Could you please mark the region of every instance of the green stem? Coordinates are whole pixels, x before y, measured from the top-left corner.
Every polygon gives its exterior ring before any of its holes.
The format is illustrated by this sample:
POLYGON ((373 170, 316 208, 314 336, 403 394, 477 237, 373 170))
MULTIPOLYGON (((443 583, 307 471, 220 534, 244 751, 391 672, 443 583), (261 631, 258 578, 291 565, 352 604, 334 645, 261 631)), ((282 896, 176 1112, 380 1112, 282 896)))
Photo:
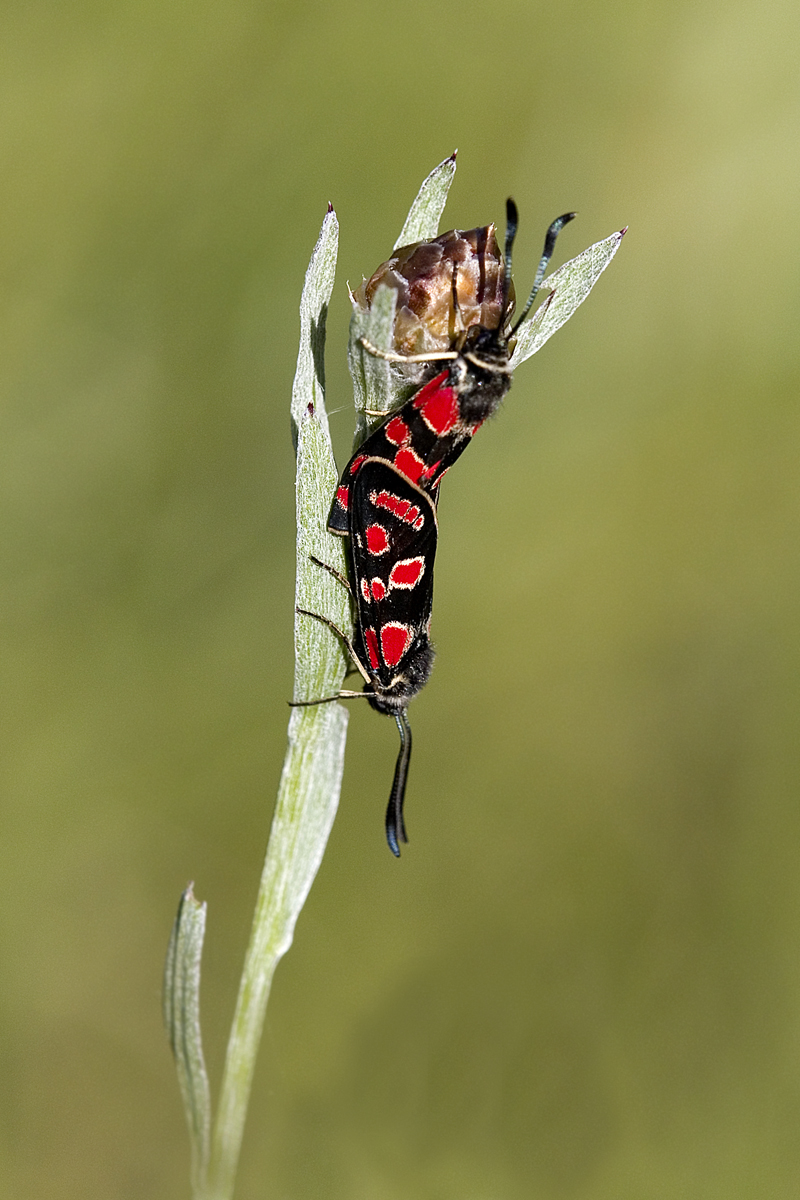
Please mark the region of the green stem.
POLYGON ((279 795, 230 1037, 213 1139, 205 1200, 231 1200, 250 1092, 271 983, 277 963, 291 944, 295 921, 316 874, 335 814, 344 755, 347 713, 339 704, 312 709, 294 709, 290 723, 289 745, 279 795))

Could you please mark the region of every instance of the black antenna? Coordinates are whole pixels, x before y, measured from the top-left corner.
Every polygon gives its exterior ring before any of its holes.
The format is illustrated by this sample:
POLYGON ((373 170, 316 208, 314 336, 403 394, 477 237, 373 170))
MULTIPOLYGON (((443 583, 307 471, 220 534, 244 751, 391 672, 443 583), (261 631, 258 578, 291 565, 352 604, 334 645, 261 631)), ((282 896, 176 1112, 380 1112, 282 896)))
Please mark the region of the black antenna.
MULTIPOLYGON (((518 227, 518 210, 513 198, 509 197, 506 202, 506 230, 504 250, 505 269, 503 294, 504 300, 504 309, 507 308, 512 276, 512 250, 518 227)), ((505 314, 501 320, 500 328, 504 324, 505 314)))
MULTIPOLYGON (((552 257, 557 237, 564 226, 578 214, 571 212, 563 215, 554 220, 548 229, 546 236, 542 255, 531 292, 521 314, 511 330, 509 337, 513 337, 519 327, 529 313, 534 301, 543 281, 547 267, 552 257)), ((510 200, 506 204, 514 204, 510 200)), ((516 217, 516 210, 514 206, 514 212, 516 217)))
POLYGON ((403 807, 406 783, 412 747, 412 737, 406 710, 403 709, 394 714, 400 736, 400 748, 396 764, 392 788, 386 812, 385 826, 388 845, 395 857, 400 857, 399 842, 407 843, 408 840, 403 819, 403 807))

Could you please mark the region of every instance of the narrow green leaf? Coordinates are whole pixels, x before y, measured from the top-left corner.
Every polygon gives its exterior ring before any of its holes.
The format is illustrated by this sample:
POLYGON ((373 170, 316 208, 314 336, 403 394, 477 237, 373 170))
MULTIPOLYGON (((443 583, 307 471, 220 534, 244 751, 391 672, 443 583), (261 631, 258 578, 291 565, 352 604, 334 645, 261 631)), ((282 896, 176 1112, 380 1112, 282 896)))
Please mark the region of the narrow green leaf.
MULTIPOLYGON (((348 713, 341 704, 333 703, 291 710, 289 740, 227 1052, 204 1200, 231 1200, 255 1064, 271 983, 278 962, 290 947, 297 919, 320 864, 338 805, 343 767, 348 713)), ((325 525, 338 478, 329 437, 324 391, 324 352, 325 320, 332 291, 339 229, 334 212, 328 212, 307 273, 301 304, 301 340, 291 406, 293 432, 297 453, 297 605, 327 617, 348 635, 350 630, 348 590, 327 571, 310 561, 311 554, 343 573, 345 562, 342 540, 328 535, 325 525)), ((323 622, 297 614, 295 620, 295 699, 318 699, 337 694, 345 673, 346 658, 336 635, 323 622)))
POLYGON ((517 342, 510 363, 512 371, 539 350, 552 335, 568 320, 588 296, 597 281, 616 253, 626 230, 622 230, 593 245, 557 270, 542 283, 542 290, 552 293, 536 310, 533 316, 524 322, 517 334, 517 342))
POLYGON ((392 349, 392 339, 397 293, 393 288, 381 284, 376 291, 369 309, 364 310, 354 303, 348 345, 348 363, 354 385, 354 401, 356 412, 355 448, 382 419, 384 415, 398 405, 405 397, 408 387, 389 362, 365 349, 362 339, 381 349, 388 350, 392 349))
MULTIPOLYGON (((324 615, 349 637, 352 631, 349 592, 339 580, 311 560, 312 555, 346 577, 347 569, 344 540, 327 533, 327 520, 339 478, 326 428, 315 409, 314 414, 306 413, 300 424, 297 451, 296 505, 297 523, 296 576, 296 607, 324 615)), ((294 700, 310 700, 337 694, 348 666, 346 653, 340 641, 323 622, 295 613, 295 669, 294 700)), ((308 710, 311 716, 321 718, 330 710, 346 711, 335 705, 324 705, 308 710)))
MULTIPOLYGON (((389 363, 363 349, 362 338, 381 349, 391 350, 397 293, 393 289, 381 286, 377 289, 369 309, 365 311, 354 300, 348 347, 348 363, 353 381, 356 424, 354 447, 358 446, 387 413, 403 402, 414 389, 389 363)), ((456 171, 456 152, 434 169, 422 184, 394 248, 436 237, 449 190, 456 171)))
POLYGON ((300 343, 292 394, 291 409, 293 428, 297 427, 311 404, 329 440, 328 422, 324 404, 325 388, 324 350, 327 314, 334 282, 338 250, 338 221, 332 207, 326 215, 307 270, 300 306, 300 343))
MULTIPOLYGON (((330 573, 311 561, 312 555, 345 576, 347 565, 343 539, 327 533, 327 521, 338 478, 330 438, 324 391, 324 353, 325 319, 333 288, 338 244, 338 224, 334 211, 328 212, 309 267, 301 300, 301 339, 292 399, 292 417, 297 436, 296 512, 297 528, 296 567, 296 606, 325 616, 349 637, 352 629, 348 590, 330 573), (313 354, 314 370, 310 372, 309 353, 313 354)), ((320 621, 296 613, 295 620, 295 700, 317 699, 338 693, 348 664, 346 651, 331 630, 320 621)), ((327 756, 334 763, 343 755, 347 711, 333 703, 293 712, 295 719, 305 711, 314 727, 326 728, 331 714, 335 714, 330 732, 343 720, 341 748, 327 756)), ((341 777, 330 780, 337 796, 341 777)), ((290 753, 293 725, 290 721, 290 753)))
POLYGON ((206 918, 206 904, 196 901, 190 884, 182 895, 169 943, 164 973, 163 1002, 164 1020, 175 1062, 189 1134, 191 1154, 191 1180, 194 1195, 202 1192, 209 1156, 211 1112, 209 1085, 203 1056, 199 1009, 201 960, 206 918))
POLYGON ((456 151, 450 156, 438 165, 424 181, 415 200, 412 205, 405 223, 393 249, 408 245, 421 240, 429 240, 437 236, 439 225, 456 169, 456 151))

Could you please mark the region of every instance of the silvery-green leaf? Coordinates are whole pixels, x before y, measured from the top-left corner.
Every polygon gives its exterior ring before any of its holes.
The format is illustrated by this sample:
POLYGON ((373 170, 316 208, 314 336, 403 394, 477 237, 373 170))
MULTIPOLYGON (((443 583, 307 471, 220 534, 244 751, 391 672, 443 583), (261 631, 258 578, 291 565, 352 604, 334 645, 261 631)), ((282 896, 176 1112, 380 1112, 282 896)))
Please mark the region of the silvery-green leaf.
MULTIPOLYGON (((354 299, 348 346, 348 364, 353 381, 356 418, 354 446, 358 446, 387 413, 403 402, 413 390, 406 379, 386 361, 364 349, 362 339, 381 349, 391 350, 395 308, 397 299, 394 289, 381 286, 376 291, 369 310, 364 310, 354 299)), ((423 183, 412 205, 402 231, 393 249, 422 240, 428 240, 437 236, 439 224, 456 168, 456 153, 435 167, 423 183)))
MULTIPOLYGON (((326 216, 308 268, 300 305, 301 335, 291 406, 292 424, 297 455, 296 498, 297 533, 295 606, 326 615, 345 632, 349 632, 350 618, 348 595, 341 583, 310 560, 311 554, 344 574, 347 570, 343 540, 327 533, 327 520, 338 478, 332 450, 325 401, 324 349, 326 316, 333 288, 338 244, 338 222, 332 209, 326 216)), ((295 680, 294 699, 311 699, 336 693, 341 685, 345 664, 343 649, 322 622, 295 615, 295 680)))
MULTIPOLYGON (((338 805, 343 768, 348 712, 336 702, 291 710, 288 745, 239 993, 229 1040, 208 1169, 208 1184, 202 1200, 231 1200, 254 1069, 273 975, 278 962, 292 944, 295 925, 321 862, 338 805)), ((325 407, 323 362, 325 319, 332 290, 339 232, 334 212, 328 212, 306 276, 301 305, 301 340, 291 405, 292 425, 297 453, 297 568, 296 603, 327 618, 348 634, 350 622, 348 592, 341 582, 309 559, 310 553, 344 573, 345 565, 342 539, 327 534, 327 520, 337 481, 325 407)), ((338 694, 347 663, 339 640, 329 627, 312 617, 295 614, 295 698, 318 699, 338 694)))
POLYGON ((450 156, 438 165, 424 181, 415 200, 412 205, 405 223, 393 249, 409 245, 418 241, 429 240, 437 236, 439 225, 456 169, 456 151, 450 156))
POLYGON ((331 207, 326 215, 308 267, 300 304, 300 343, 292 394, 291 414, 294 433, 310 403, 328 434, 328 424, 324 401, 325 388, 324 352, 326 319, 333 288, 338 249, 338 221, 335 213, 331 207))
POLYGON ((359 445, 385 414, 402 403, 409 393, 408 381, 403 380, 388 361, 366 350, 361 339, 380 349, 391 350, 397 292, 392 288, 382 285, 377 288, 370 307, 367 311, 354 304, 348 344, 348 363, 354 384, 354 399, 356 411, 356 425, 354 446, 359 445))
POLYGON ((381 349, 391 350, 394 319, 397 296, 395 289, 382 285, 377 288, 370 309, 364 309, 354 303, 348 343, 348 361, 354 384, 356 413, 362 413, 365 408, 387 410, 391 405, 391 368, 387 361, 364 350, 362 339, 381 349))
POLYGON ((523 323, 516 335, 516 346, 510 362, 512 371, 539 350, 544 344, 572 315, 587 297, 600 276, 616 253, 626 230, 624 229, 590 247, 544 280, 541 290, 552 293, 529 319, 523 323))
POLYGON ((169 943, 164 973, 163 1002, 164 1021, 175 1061, 190 1139, 192 1188, 195 1195, 202 1193, 209 1155, 211 1112, 209 1084, 203 1056, 199 1009, 201 960, 206 918, 206 904, 196 901, 190 884, 182 895, 169 943))

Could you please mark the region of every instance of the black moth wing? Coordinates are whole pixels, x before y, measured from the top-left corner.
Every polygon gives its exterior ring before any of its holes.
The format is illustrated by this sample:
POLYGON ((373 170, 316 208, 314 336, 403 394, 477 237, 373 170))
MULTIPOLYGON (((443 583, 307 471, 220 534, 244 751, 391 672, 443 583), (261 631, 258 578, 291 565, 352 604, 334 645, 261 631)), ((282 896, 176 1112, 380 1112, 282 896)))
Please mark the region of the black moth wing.
POLYGON ((430 496, 389 463, 379 458, 367 458, 360 466, 351 485, 349 516, 353 592, 357 616, 354 646, 370 676, 375 694, 374 707, 391 714, 404 707, 428 679, 434 658, 428 633, 433 599, 433 572, 438 533, 435 505, 430 496))

